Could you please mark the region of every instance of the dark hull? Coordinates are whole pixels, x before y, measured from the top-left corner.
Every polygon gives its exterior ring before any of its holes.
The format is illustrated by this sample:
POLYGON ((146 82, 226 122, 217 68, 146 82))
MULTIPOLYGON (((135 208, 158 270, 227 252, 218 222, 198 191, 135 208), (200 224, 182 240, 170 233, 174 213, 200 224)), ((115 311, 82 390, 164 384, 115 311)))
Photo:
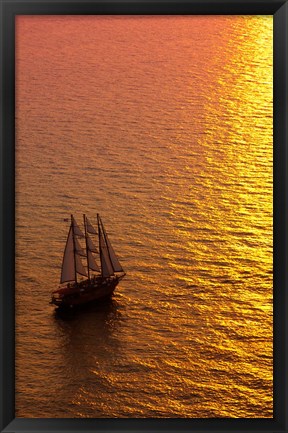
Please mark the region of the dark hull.
POLYGON ((97 302, 98 300, 101 301, 106 298, 110 298, 122 277, 112 277, 114 278, 103 279, 99 278, 89 282, 80 283, 71 287, 68 286, 63 289, 60 289, 54 292, 53 291, 51 303, 59 307, 66 308, 71 308, 97 302))

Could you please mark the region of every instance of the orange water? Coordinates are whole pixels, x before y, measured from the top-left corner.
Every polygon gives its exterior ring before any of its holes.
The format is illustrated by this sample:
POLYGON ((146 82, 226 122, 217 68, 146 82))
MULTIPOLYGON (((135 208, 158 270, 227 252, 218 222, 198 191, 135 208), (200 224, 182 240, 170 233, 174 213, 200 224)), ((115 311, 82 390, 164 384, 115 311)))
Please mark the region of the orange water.
POLYGON ((210 16, 130 16, 19 16, 16 20, 16 223, 16 417, 272 417, 272 25, 272 17, 210 16), (62 221, 73 213, 80 225, 84 211, 93 222, 99 211, 127 275, 117 288, 112 304, 77 314, 69 320, 58 319, 49 303, 51 291, 58 287, 60 269, 69 223, 62 221))

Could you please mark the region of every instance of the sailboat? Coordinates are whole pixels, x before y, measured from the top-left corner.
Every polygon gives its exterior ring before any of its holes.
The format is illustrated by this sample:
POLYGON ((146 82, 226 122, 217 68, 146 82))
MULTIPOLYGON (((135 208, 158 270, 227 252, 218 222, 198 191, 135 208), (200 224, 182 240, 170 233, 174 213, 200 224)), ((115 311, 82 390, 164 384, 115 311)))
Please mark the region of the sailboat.
POLYGON ((91 223, 85 214, 83 215, 84 225, 84 233, 80 228, 72 214, 71 221, 63 256, 60 281, 60 287, 52 293, 51 303, 59 307, 65 307, 72 308, 78 306, 87 304, 105 298, 111 297, 120 280, 126 275, 117 257, 109 239, 99 214, 97 214, 97 231, 91 223), (98 250, 92 237, 98 237, 98 250), (98 254, 100 262, 100 267, 94 257, 98 254), (86 265, 81 261, 85 259, 86 265), (85 246, 81 245, 85 242, 85 246))

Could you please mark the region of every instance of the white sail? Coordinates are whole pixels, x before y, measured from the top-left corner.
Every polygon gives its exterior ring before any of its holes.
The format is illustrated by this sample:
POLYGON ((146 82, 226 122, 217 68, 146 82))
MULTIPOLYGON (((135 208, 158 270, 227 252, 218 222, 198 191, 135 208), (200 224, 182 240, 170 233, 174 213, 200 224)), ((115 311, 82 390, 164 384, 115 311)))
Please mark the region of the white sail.
POLYGON ((100 269, 95 260, 91 252, 91 251, 88 250, 88 256, 87 254, 88 260, 88 265, 91 270, 95 271, 100 272, 100 269))
POLYGON ((72 217, 73 227, 74 236, 75 235, 82 237, 85 237, 83 233, 79 227, 74 217, 72 217))
POLYGON ((87 232, 91 234, 97 234, 97 232, 95 228, 94 228, 86 216, 86 224, 87 232))
POLYGON ((75 237, 74 241, 75 243, 75 252, 80 255, 86 257, 86 254, 84 250, 80 244, 77 238, 75 237))
POLYGON ((72 229, 72 225, 70 228, 67 239, 66 246, 64 252, 62 266, 60 281, 60 284, 70 281, 74 281, 76 276, 75 273, 74 251, 73 234, 72 229))
POLYGON ((99 238, 100 252, 100 256, 102 272, 102 276, 104 277, 108 277, 114 274, 113 268, 110 260, 107 247, 102 233, 100 229, 99 231, 99 238))
POLYGON ((90 237, 89 237, 87 233, 87 244, 88 250, 89 250, 93 252, 97 252, 97 249, 90 237))
POLYGON ((105 229, 102 221, 99 216, 99 220, 100 219, 107 246, 110 259, 114 272, 124 272, 124 271, 119 261, 111 244, 105 229))

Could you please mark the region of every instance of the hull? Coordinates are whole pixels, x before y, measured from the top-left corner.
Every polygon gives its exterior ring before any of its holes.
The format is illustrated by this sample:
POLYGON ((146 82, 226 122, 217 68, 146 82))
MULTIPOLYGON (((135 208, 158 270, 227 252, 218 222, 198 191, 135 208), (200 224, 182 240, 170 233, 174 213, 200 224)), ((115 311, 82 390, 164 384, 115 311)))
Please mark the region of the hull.
POLYGON ((92 280, 87 280, 83 282, 62 288, 55 291, 52 294, 51 304, 53 304, 59 307, 71 308, 87 304, 93 303, 98 300, 111 297, 115 289, 119 282, 123 277, 114 276, 109 278, 104 279, 99 277, 92 280))

